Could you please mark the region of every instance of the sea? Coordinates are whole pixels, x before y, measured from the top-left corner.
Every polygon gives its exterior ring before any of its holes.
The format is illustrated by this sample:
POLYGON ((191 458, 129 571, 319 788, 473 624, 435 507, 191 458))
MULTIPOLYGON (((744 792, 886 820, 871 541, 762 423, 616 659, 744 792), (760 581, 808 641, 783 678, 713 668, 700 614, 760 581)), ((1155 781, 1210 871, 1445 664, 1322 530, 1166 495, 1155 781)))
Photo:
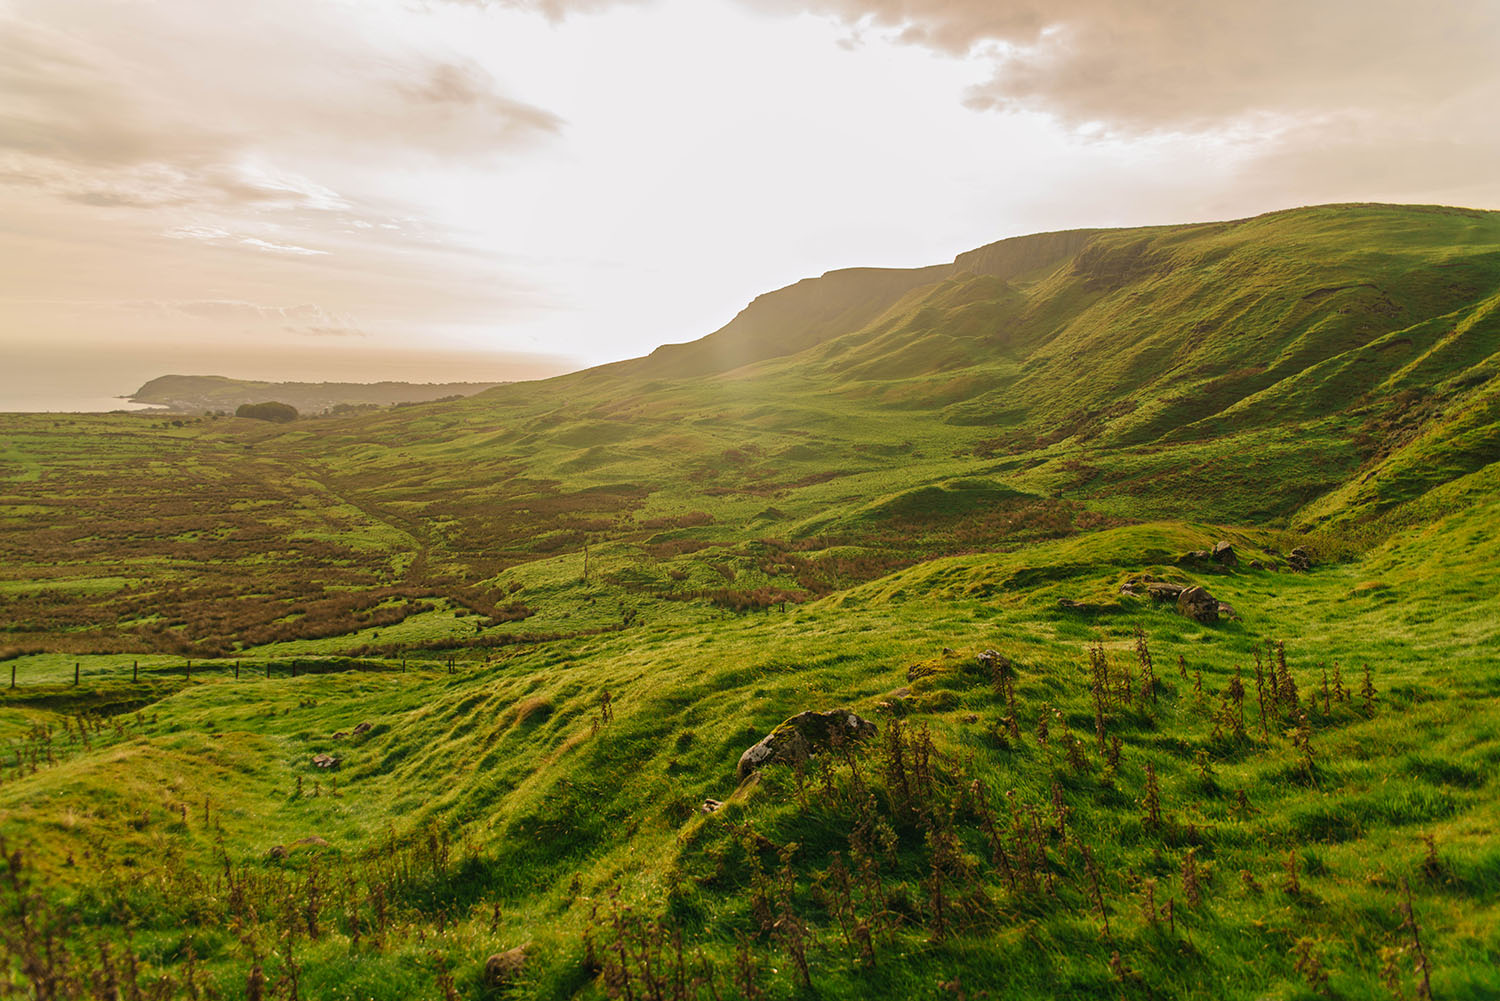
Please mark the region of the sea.
POLYGON ((163 373, 160 359, 135 360, 123 352, 107 349, 100 351, 74 350, 63 352, 29 346, 18 349, 0 344, 0 412, 38 412, 95 413, 119 410, 148 410, 157 408, 131 402, 126 397, 152 378, 163 373))
POLYGON ((152 344, 91 345, 6 344, 0 335, 0 412, 67 412, 78 413, 154 409, 125 399, 148 382, 163 375, 214 375, 271 381, 428 382, 488 381, 497 382, 549 377, 581 366, 566 359, 526 354, 419 346, 395 348, 377 346, 349 349, 225 346, 192 347, 152 344))

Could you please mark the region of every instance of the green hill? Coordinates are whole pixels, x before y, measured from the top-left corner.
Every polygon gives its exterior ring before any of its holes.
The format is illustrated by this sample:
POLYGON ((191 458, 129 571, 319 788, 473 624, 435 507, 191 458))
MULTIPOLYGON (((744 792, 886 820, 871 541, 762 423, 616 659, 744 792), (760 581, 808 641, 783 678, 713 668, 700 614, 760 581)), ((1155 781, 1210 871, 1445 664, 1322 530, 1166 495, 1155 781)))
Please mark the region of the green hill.
POLYGON ((352 997, 1489 998, 1500 994, 1500 845, 1495 841, 1500 661, 1500 212, 1342 204, 1202 225, 1045 234, 1002 241, 929 269, 837 271, 760 297, 720 332, 646 357, 452 401, 287 424, 142 416, 7 415, 0 429, 0 646, 17 679, 0 708, 0 831, 13 860, 1 901, 0 993, 94 996, 352 997), (739 777, 740 754, 797 712, 850 709, 879 734, 739 777))
POLYGON ((221 376, 166 375, 150 380, 131 395, 131 401, 159 405, 177 412, 204 414, 217 412, 231 413, 240 406, 268 400, 282 400, 306 413, 317 414, 425 402, 473 394, 502 384, 498 383, 433 383, 423 384, 387 381, 376 383, 337 383, 275 382, 233 379, 221 376))

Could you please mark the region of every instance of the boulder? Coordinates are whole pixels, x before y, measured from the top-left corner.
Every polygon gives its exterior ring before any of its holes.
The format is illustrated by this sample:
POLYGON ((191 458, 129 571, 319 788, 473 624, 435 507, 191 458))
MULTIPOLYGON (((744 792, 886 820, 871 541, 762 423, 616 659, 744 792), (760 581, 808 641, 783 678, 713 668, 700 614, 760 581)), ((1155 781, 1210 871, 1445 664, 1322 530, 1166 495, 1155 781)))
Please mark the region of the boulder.
POLYGON ((1150 582, 1145 585, 1146 591, 1155 602, 1176 602, 1186 586, 1167 582, 1150 582))
POLYGON ((742 779, 766 764, 799 762, 827 748, 837 740, 864 740, 877 734, 877 726, 847 709, 836 709, 825 712, 806 711, 786 720, 765 737, 743 753, 738 763, 737 774, 742 779))
POLYGON ((337 769, 340 762, 338 758, 326 753, 321 753, 316 755, 312 759, 312 764, 320 769, 329 770, 337 769))
POLYGON ((1205 624, 1216 622, 1219 616, 1219 602, 1201 586, 1192 586, 1184 589, 1178 596, 1176 606, 1178 613, 1205 624))
POLYGON ((1212 560, 1221 565, 1232 567, 1237 566, 1239 561, 1231 543, 1221 540, 1214 545, 1212 552, 1212 560))
POLYGON ((486 988, 499 989, 511 983, 524 969, 526 960, 524 947, 517 947, 506 951, 489 956, 485 963, 483 977, 486 988))
POLYGON ((1310 569, 1312 565, 1312 554, 1302 547, 1296 547, 1287 555, 1286 560, 1289 569, 1298 572, 1304 572, 1310 569))
POLYGON ((720 801, 710 798, 703 800, 700 809, 702 813, 709 814, 715 813, 721 809, 724 804, 720 801))
POLYGON ((365 733, 369 731, 373 728, 373 724, 366 721, 358 724, 352 729, 352 734, 357 736, 365 733))
POLYGON ((1007 657, 992 649, 986 649, 977 655, 977 662, 979 666, 992 674, 998 672, 1008 675, 1013 671, 1013 664, 1007 657))

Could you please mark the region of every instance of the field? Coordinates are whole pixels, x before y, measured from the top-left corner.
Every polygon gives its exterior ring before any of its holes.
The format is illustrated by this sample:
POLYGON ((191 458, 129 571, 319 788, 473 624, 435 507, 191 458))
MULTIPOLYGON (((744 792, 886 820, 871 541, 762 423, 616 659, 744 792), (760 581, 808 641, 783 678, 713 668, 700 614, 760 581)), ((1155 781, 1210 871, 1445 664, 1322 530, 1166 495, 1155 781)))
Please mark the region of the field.
POLYGON ((1420 207, 1328 206, 1225 224, 1047 235, 1007 241, 922 272, 842 271, 762 297, 720 333, 637 360, 457 400, 292 424, 153 414, 0 416, 0 671, 15 670, 0 706, 0 997, 1034 998, 1492 998, 1500 995, 1500 707, 1500 214, 1420 207), (879 731, 740 776, 740 754, 798 712, 849 709, 879 731), (1206 622, 1152 596, 1195 585, 1212 593, 1206 622))

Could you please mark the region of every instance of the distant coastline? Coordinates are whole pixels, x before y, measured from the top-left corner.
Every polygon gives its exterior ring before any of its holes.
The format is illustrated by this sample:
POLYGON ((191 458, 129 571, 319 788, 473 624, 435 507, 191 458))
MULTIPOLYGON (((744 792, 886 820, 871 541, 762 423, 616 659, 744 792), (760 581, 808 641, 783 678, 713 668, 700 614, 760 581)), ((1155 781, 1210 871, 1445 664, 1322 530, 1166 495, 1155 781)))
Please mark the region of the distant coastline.
POLYGON ((421 383, 386 381, 368 383, 346 382, 278 382, 236 379, 220 376, 166 375, 150 380, 127 398, 135 405, 151 405, 177 412, 199 414, 215 413, 232 414, 239 406, 273 401, 288 404, 305 415, 338 414, 354 411, 464 398, 505 383, 498 382, 421 383))

